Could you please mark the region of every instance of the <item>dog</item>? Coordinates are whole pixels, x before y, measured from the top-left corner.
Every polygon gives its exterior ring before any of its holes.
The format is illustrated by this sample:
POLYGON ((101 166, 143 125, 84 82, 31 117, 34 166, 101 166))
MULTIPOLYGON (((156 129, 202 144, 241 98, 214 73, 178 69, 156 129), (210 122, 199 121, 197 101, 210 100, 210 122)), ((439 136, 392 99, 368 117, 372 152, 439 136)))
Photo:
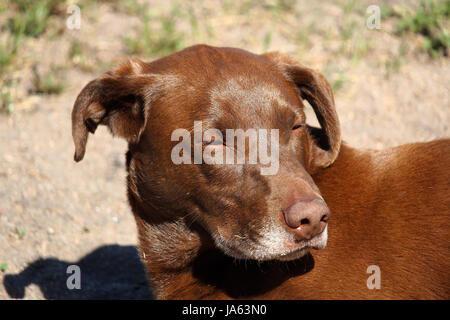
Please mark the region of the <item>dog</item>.
MULTIPOLYGON (((83 159, 89 133, 94 133, 98 125, 106 125, 112 134, 128 141, 126 157, 128 199, 137 224, 140 253, 155 299, 450 299, 449 261, 450 155, 450 139, 443 139, 426 143, 415 143, 380 151, 354 149, 341 141, 341 130, 331 87, 321 73, 304 66, 288 56, 275 52, 258 55, 239 49, 196 45, 149 63, 134 58, 88 83, 77 96, 72 113, 72 131, 75 147, 75 162, 83 159), (244 132, 251 130, 276 130, 278 140, 262 139, 277 157, 277 167, 272 174, 262 174, 268 163, 228 163, 217 161, 239 152, 233 140, 225 139, 228 129, 240 129, 244 132), (316 114, 321 128, 306 126, 303 100, 307 100, 316 114), (200 138, 187 142, 173 134, 179 130, 188 136, 199 128, 201 122, 200 138), (211 157, 192 161, 197 151, 211 157)), ((244 135, 244 159, 250 156, 248 149, 256 143, 244 135)))

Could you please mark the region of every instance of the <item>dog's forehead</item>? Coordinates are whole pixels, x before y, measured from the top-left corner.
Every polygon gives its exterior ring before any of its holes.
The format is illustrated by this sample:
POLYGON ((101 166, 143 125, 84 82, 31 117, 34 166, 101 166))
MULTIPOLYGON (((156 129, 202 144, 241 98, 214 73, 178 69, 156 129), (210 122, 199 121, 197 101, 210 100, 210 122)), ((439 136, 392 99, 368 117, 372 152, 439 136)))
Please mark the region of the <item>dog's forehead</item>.
POLYGON ((278 113, 283 111, 288 112, 292 110, 286 96, 281 88, 273 83, 266 81, 261 81, 261 79, 253 75, 243 75, 238 73, 229 76, 225 79, 220 79, 211 86, 207 92, 210 108, 210 114, 213 118, 220 119, 230 114, 234 115, 233 119, 240 118, 247 119, 252 118, 254 123, 258 118, 267 121, 274 118, 272 116, 275 107, 278 113))
POLYGON ((212 85, 208 92, 210 100, 212 105, 218 105, 222 99, 232 100, 233 102, 242 106, 259 105, 270 103, 275 100, 281 105, 287 107, 289 104, 280 87, 266 81, 261 81, 261 79, 255 76, 246 76, 239 74, 235 74, 225 79, 221 79, 212 85))
POLYGON ((244 50, 233 48, 226 48, 212 47, 204 45, 197 45, 152 62, 149 67, 152 73, 176 75, 179 79, 183 80, 184 84, 194 88, 206 89, 210 91, 215 89, 219 90, 224 89, 227 93, 236 92, 243 89, 249 90, 253 88, 260 93, 262 88, 280 94, 280 89, 285 91, 287 83, 277 68, 276 64, 259 55, 244 50))
MULTIPOLYGON (((219 48, 200 45, 192 47, 162 59, 153 64, 156 72, 160 74, 168 74, 177 79, 175 86, 166 86, 166 100, 170 97, 176 98, 177 110, 185 109, 187 115, 194 117, 196 120, 205 119, 219 120, 224 118, 233 120, 233 125, 238 125, 246 126, 251 124, 265 126, 271 126, 276 124, 282 116, 289 119, 293 113, 298 113, 302 104, 294 87, 286 80, 273 63, 262 57, 243 50, 228 48, 219 48), (248 118, 253 120, 249 124, 248 118)), ((167 103, 164 112, 169 112, 172 108, 167 108, 167 103)))

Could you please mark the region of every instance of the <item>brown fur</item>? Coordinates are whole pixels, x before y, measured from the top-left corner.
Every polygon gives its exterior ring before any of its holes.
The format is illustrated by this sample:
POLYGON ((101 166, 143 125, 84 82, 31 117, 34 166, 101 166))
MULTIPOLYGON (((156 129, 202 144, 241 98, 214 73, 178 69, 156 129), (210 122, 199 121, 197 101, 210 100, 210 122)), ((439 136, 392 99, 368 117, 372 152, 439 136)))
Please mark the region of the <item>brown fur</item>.
POLYGON ((108 126, 112 133, 127 140, 128 198, 137 223, 140 251, 155 297, 160 299, 247 298, 282 299, 359 299, 450 298, 449 262, 450 140, 411 144, 381 151, 358 150, 341 143, 340 127, 331 87, 322 75, 278 53, 255 55, 239 49, 195 46, 151 63, 133 60, 91 82, 81 91, 74 105, 72 120, 76 162, 83 158, 89 132, 94 133, 98 123, 108 126), (170 158, 172 146, 171 133, 176 128, 192 129, 194 120, 201 120, 211 128, 276 128, 280 130, 280 166, 277 175, 261 176, 256 169, 247 165, 174 165, 170 158), (294 201, 311 197, 323 198, 332 212, 327 248, 309 253, 301 258, 286 262, 275 260, 276 253, 262 250, 267 230, 268 222, 277 227, 275 235, 289 239, 291 231, 279 220, 280 210, 294 201), (368 265, 378 265, 381 270, 381 290, 369 290, 366 285, 368 265), (302 99, 306 99, 313 107, 322 129, 306 127, 302 99))

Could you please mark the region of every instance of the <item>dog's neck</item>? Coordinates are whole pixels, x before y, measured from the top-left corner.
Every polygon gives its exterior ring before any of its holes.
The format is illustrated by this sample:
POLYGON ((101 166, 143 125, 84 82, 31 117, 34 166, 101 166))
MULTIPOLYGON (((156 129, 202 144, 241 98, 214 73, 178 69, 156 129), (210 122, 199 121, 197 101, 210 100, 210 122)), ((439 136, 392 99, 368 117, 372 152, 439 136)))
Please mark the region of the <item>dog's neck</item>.
MULTIPOLYGON (((146 216, 136 216, 139 238, 139 247, 141 258, 147 269, 148 276, 151 282, 153 294, 156 298, 170 298, 172 293, 191 287, 200 287, 192 276, 192 270, 195 259, 203 252, 213 245, 207 238, 203 231, 195 225, 191 225, 183 218, 161 221, 155 221, 146 216)), ((197 296, 202 295, 197 292, 197 296)), ((152 216, 159 216, 155 214, 152 216)))
POLYGON ((140 239, 140 251, 142 259, 147 268, 148 275, 154 296, 159 299, 175 299, 179 297, 197 299, 209 299, 252 298, 261 296, 277 287, 288 279, 308 272, 314 268, 314 259, 310 253, 299 260, 287 262, 271 261, 237 260, 226 255, 215 247, 209 236, 201 228, 188 225, 183 219, 175 221, 162 223, 150 223, 137 216, 140 239))
POLYGON ((339 154, 335 162, 329 168, 320 169, 311 176, 319 189, 327 204, 332 203, 339 203, 345 208, 345 203, 349 202, 349 196, 353 195, 357 196, 353 201, 358 201, 365 198, 359 193, 364 192, 371 193, 377 186, 377 176, 375 173, 383 169, 383 167, 380 163, 373 161, 380 158, 375 156, 382 151, 367 149, 357 149, 350 146, 345 143, 342 143, 339 154), (358 189, 358 193, 353 192, 358 189))

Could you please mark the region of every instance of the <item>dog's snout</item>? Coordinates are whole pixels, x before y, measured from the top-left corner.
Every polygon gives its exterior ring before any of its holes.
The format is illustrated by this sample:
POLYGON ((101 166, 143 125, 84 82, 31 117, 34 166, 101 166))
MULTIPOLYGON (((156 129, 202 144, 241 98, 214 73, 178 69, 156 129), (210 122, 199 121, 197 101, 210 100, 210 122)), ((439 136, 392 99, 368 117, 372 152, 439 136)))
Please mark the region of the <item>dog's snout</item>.
POLYGON ((312 200, 302 201, 297 201, 284 210, 283 209, 284 220, 288 228, 288 230, 294 234, 297 240, 308 240, 324 231, 330 217, 330 210, 322 199, 316 198, 312 200))

